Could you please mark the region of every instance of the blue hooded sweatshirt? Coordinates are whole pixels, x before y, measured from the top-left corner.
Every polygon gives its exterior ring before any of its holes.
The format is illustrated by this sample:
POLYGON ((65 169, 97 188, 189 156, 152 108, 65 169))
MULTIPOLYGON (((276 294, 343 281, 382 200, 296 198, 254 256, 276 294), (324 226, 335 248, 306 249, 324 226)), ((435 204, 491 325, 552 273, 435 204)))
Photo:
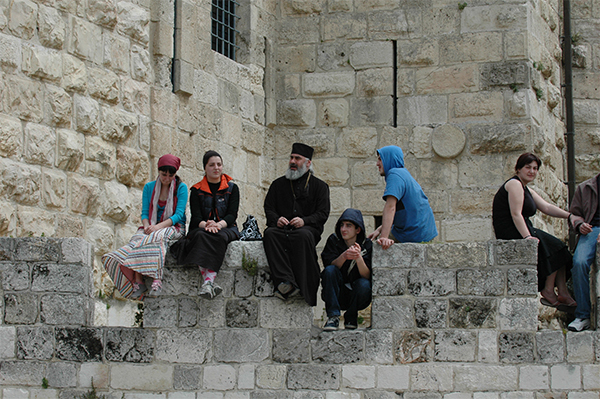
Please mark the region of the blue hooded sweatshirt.
POLYGON ((396 146, 386 146, 377 151, 382 163, 385 174, 386 186, 383 196, 384 200, 390 195, 397 199, 395 215, 391 232, 399 242, 429 242, 438 235, 433 212, 421 187, 404 167, 404 161, 402 149, 396 146))

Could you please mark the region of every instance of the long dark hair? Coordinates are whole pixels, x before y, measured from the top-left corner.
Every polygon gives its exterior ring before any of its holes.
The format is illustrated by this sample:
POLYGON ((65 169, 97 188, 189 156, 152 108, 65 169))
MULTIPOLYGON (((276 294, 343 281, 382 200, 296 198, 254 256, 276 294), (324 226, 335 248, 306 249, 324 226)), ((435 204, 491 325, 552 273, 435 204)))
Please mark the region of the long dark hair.
POLYGON ((515 172, 534 161, 538 164, 538 169, 542 166, 542 162, 539 157, 532 153, 525 153, 521 155, 520 156, 517 161, 515 167, 515 172))

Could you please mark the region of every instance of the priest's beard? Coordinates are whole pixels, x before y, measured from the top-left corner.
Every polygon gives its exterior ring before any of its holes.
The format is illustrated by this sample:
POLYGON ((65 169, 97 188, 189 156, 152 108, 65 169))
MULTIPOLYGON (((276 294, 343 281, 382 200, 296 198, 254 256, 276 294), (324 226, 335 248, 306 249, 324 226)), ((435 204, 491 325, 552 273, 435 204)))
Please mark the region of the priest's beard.
POLYGON ((289 167, 285 174, 285 177, 290 180, 296 180, 298 179, 306 173, 308 169, 306 163, 304 163, 301 167, 297 165, 293 164, 289 166, 296 166, 297 168, 298 169, 294 170, 290 168, 289 167))

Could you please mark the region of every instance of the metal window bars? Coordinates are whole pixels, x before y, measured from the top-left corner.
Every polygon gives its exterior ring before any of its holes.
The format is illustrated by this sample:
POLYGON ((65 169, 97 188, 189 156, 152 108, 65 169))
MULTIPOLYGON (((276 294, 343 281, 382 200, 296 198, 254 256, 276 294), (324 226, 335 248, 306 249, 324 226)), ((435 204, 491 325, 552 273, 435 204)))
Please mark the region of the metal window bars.
POLYGON ((212 26, 212 32, 211 37, 212 49, 226 56, 231 59, 235 60, 236 54, 236 50, 240 47, 235 45, 236 39, 236 22, 239 18, 236 14, 236 8, 239 4, 234 0, 212 0, 212 10, 211 14, 212 26))

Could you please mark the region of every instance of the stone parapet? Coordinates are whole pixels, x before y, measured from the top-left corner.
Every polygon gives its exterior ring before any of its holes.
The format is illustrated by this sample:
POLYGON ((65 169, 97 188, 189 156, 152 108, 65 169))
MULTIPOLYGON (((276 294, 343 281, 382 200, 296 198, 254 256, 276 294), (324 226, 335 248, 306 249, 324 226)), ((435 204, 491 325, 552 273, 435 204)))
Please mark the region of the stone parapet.
POLYGON ((600 389, 600 334, 596 330, 577 333, 537 329, 537 281, 534 243, 525 240, 446 244, 396 244, 386 252, 377 247, 374 252, 372 327, 325 333, 312 324, 312 309, 301 300, 281 301, 273 297, 266 258, 261 242, 232 242, 221 270, 216 281, 224 287, 223 295, 210 302, 198 297, 200 276, 195 268, 175 266, 170 259, 165 269, 163 292, 158 298, 148 298, 140 308, 144 328, 92 326, 92 246, 82 239, 0 239, 0 278, 2 290, 0 337, 0 398, 77 398, 94 387, 108 398, 338 398, 390 398, 398 395, 456 395, 467 397, 513 395, 532 397, 538 393, 598 396, 600 389), (243 259, 256 261, 255 276, 242 268, 243 259))

